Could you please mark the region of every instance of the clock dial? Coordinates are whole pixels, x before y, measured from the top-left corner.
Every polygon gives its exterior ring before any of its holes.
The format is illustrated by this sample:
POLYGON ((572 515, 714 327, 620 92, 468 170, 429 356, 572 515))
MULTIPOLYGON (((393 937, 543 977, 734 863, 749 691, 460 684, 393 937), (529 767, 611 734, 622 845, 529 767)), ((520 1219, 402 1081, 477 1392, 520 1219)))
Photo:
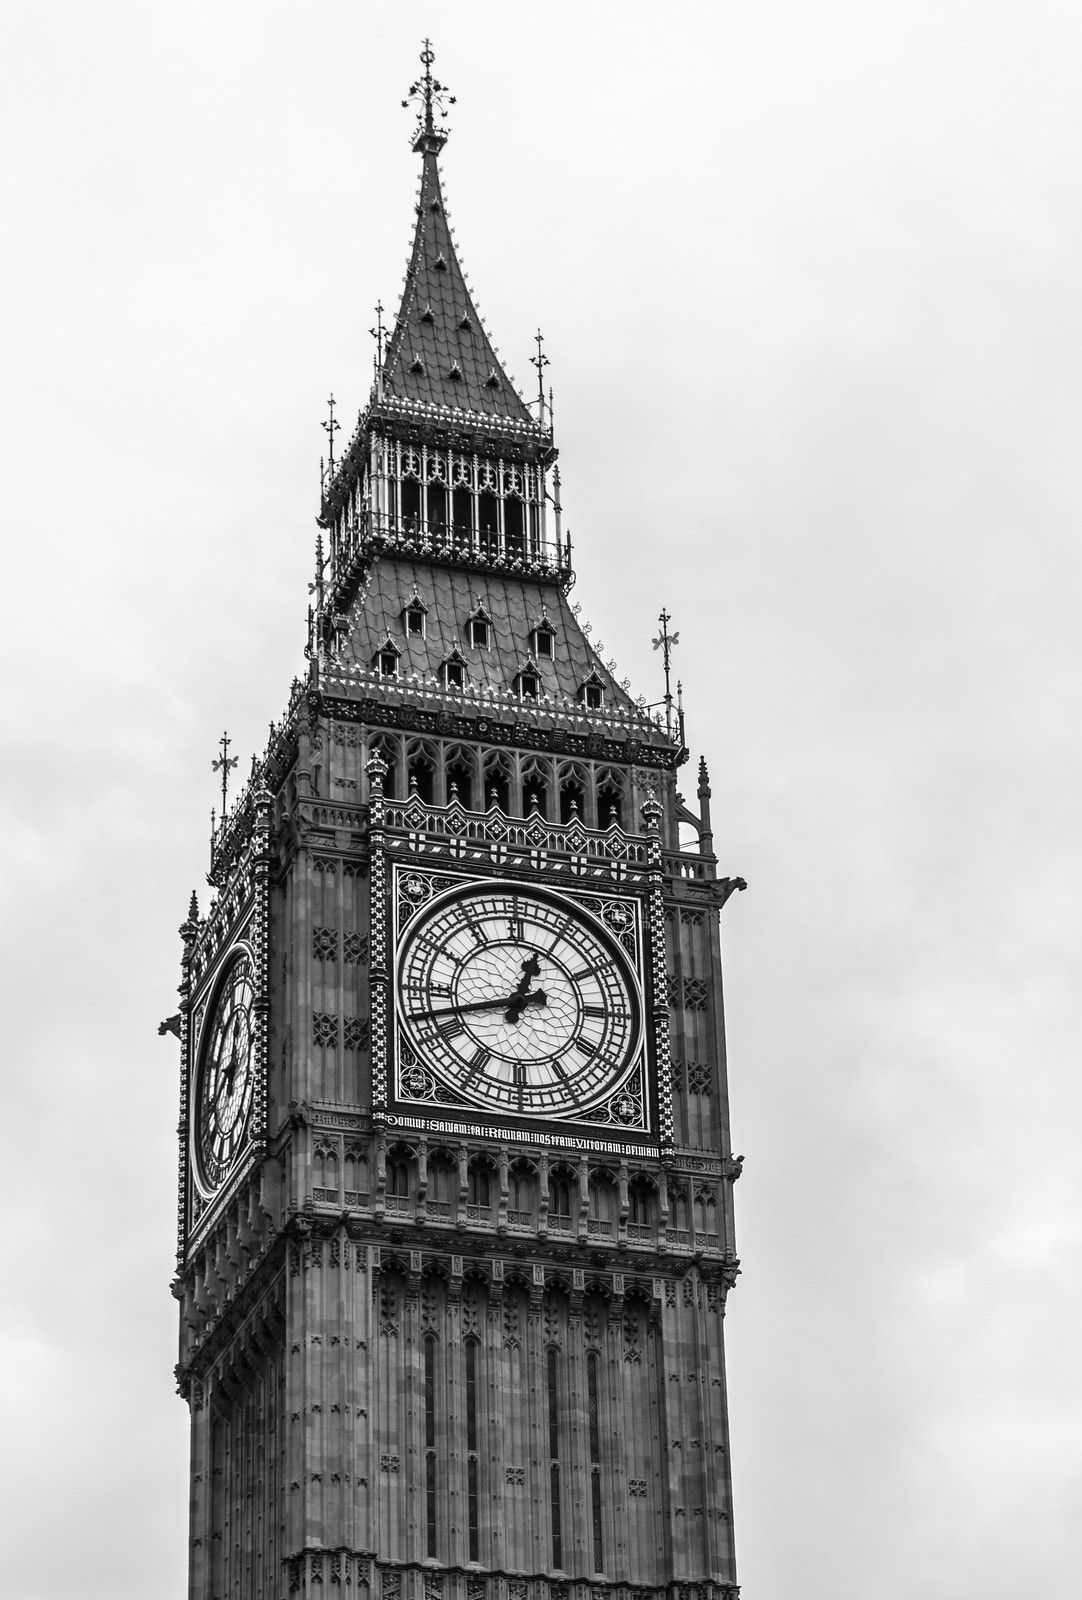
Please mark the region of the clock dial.
POLYGON ((254 1052, 253 1006, 254 994, 251 961, 246 951, 236 955, 227 971, 205 1031, 198 1078, 195 1135, 197 1168, 202 1185, 209 1191, 218 1187, 237 1157, 247 1129, 252 1100, 254 1052))
POLYGON ((416 1064, 403 1073, 403 1086, 412 1099, 418 1068, 428 1071, 457 1097, 483 1107, 524 1116, 573 1115, 590 1108, 617 1088, 631 1069, 640 1047, 642 1011, 636 977, 624 951, 598 920, 564 897, 531 889, 478 884, 440 896, 416 914, 399 945, 397 999, 401 1040, 416 1064))

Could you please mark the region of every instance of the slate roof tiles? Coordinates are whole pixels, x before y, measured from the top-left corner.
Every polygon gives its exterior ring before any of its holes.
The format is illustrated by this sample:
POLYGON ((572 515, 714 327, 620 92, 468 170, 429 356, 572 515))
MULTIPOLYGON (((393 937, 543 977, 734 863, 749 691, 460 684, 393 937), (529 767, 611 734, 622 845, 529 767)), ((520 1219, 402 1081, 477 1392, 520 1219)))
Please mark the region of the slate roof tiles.
POLYGON ((605 688, 607 706, 637 710, 636 704, 601 663, 559 586, 539 586, 501 575, 488 581, 485 574, 422 563, 411 564, 401 559, 376 562, 363 606, 354 621, 348 649, 357 664, 367 667, 389 635, 401 653, 400 674, 438 675, 440 666, 457 647, 466 663, 471 684, 510 691, 517 673, 527 662, 540 678, 542 693, 574 699, 583 681, 596 670, 605 688), (555 632, 553 659, 531 657, 531 631, 541 619, 542 607, 555 632), (467 620, 477 615, 480 604, 491 623, 489 648, 478 648, 471 645, 467 620), (407 634, 404 611, 417 594, 426 606, 424 637, 407 634))
POLYGON ((398 320, 386 350, 382 377, 387 390, 400 398, 529 423, 536 422, 504 370, 482 324, 459 263, 443 201, 436 151, 428 147, 423 154, 422 180, 412 252, 398 320))

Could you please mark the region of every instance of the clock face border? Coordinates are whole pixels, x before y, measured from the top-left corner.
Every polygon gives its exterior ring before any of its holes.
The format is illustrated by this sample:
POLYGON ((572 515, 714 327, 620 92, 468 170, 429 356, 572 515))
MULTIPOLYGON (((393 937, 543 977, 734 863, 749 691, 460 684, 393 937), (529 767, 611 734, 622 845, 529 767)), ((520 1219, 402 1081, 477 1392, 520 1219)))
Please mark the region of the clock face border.
POLYGON ((225 953, 200 1005, 201 1014, 197 1037, 194 1042, 189 1119, 189 1163, 194 1188, 204 1205, 210 1205, 220 1194, 251 1144, 259 1053, 255 1004, 258 991, 258 971, 255 951, 246 939, 232 943, 225 953), (205 1171, 201 1150, 202 1136, 202 1098, 209 1050, 213 1041, 221 1004, 231 985, 236 967, 247 964, 246 980, 249 988, 247 1069, 243 1108, 240 1114, 241 1130, 233 1155, 216 1180, 212 1181, 205 1171))
POLYGON ((479 1119, 511 1130, 562 1128, 616 1146, 627 1140, 657 1139, 656 1089, 646 1068, 651 1032, 647 987, 649 971, 645 906, 641 895, 611 888, 550 887, 531 878, 515 878, 471 872, 457 873, 431 866, 396 861, 391 868, 392 972, 389 1108, 436 1127, 444 1120, 479 1119), (532 897, 557 911, 570 911, 607 955, 630 990, 633 1037, 626 1062, 602 1089, 588 1097, 585 1106, 521 1110, 470 1097, 419 1059, 408 1036, 410 1026, 402 999, 402 965, 411 943, 410 932, 419 913, 435 915, 472 891, 482 895, 532 897))

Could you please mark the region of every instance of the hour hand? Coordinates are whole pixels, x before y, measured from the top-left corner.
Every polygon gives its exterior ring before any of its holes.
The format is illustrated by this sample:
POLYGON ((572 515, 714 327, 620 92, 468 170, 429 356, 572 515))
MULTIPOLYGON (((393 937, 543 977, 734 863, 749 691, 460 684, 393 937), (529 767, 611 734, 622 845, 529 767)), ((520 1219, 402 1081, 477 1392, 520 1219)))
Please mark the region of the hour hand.
POLYGON ((452 1016, 492 1009, 506 1008, 509 1003, 507 997, 498 998, 446 1006, 413 1013, 414 1017, 419 1020, 452 1016))
POLYGON ((505 1012, 505 1021, 516 1024, 519 1020, 523 1009, 528 1006, 544 1006, 547 1002, 547 995, 544 990, 540 989, 529 994, 522 994, 516 993, 507 1003, 507 1008, 505 1012))
MULTIPOLYGON (((547 1001, 547 995, 540 990, 522 1000, 514 996, 510 997, 504 996, 497 998, 440 1007, 412 1013, 412 1017, 416 1020, 434 1019, 483 1011, 503 1009, 508 1012, 512 1006, 520 1007, 524 1004, 544 1005, 547 1001)), ((509 1016, 508 1020, 518 1020, 509 1016)))

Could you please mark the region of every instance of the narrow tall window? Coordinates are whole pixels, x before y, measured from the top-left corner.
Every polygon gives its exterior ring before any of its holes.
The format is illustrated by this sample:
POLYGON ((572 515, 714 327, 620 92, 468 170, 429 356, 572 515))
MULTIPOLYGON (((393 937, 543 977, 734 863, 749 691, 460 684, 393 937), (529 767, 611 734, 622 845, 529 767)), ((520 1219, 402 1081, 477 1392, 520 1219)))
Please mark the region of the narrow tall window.
POLYGON ((547 1354, 547 1400, 550 1470, 550 1491, 552 1550, 553 1567, 562 1568, 562 1536, 559 1449, 559 1418, 557 1372, 558 1355, 555 1347, 549 1347, 547 1354))
POLYGON ((414 531, 419 524, 421 515, 421 488, 419 482, 407 480, 402 483, 401 492, 401 521, 404 531, 414 531))
POLYGON ((590 1452, 593 1559, 593 1572, 602 1572, 604 1567, 602 1522, 599 1405, 598 1382, 598 1355, 590 1353, 587 1359, 589 1446, 590 1452))
POLYGON ((437 1471, 436 1448, 435 1365, 435 1339, 429 1335, 424 1342, 425 1459, 426 1513, 427 1537, 426 1549, 428 1557, 434 1557, 437 1552, 437 1471))
POLYGON ((471 1339, 465 1346, 466 1368, 467 1476, 469 1560, 479 1561, 478 1472, 477 1439, 477 1343, 471 1339))

